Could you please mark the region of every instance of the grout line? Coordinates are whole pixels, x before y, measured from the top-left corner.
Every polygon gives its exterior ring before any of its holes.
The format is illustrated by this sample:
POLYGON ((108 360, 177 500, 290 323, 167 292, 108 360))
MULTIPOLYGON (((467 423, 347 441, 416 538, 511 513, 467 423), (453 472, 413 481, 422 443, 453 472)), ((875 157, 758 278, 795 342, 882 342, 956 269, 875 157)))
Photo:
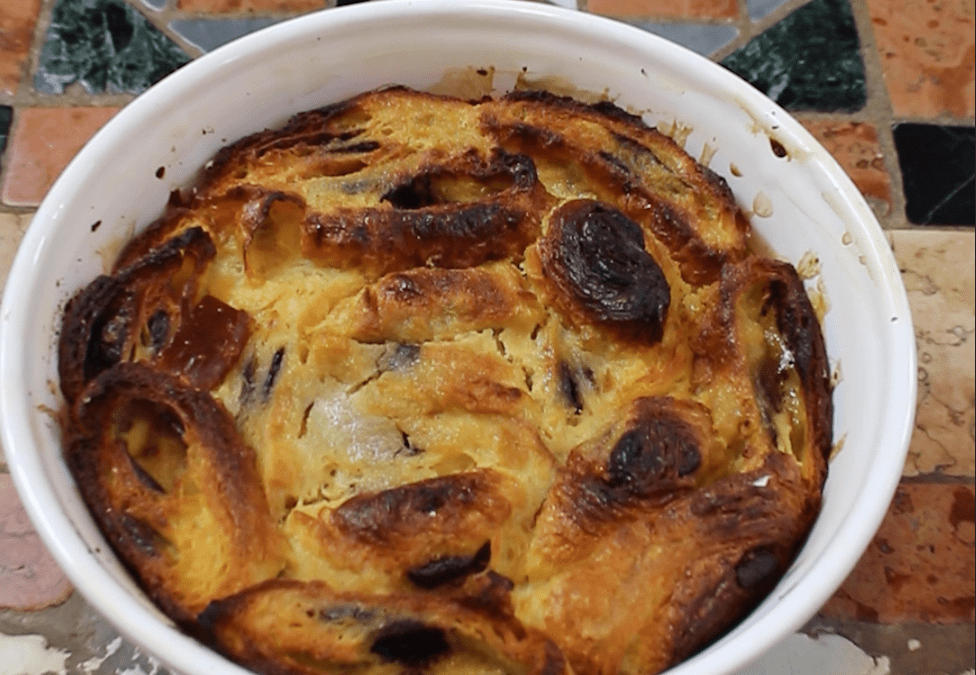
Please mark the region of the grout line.
POLYGON ((890 98, 884 78, 884 72, 875 37, 870 12, 866 2, 860 3, 850 2, 851 7, 859 39, 862 61, 864 66, 867 101, 864 111, 866 119, 874 125, 883 159, 890 181, 891 207, 888 214, 879 220, 884 230, 906 229, 924 226, 916 226, 908 222, 905 208, 906 202, 903 179, 898 161, 898 156, 892 132, 893 116, 890 98))

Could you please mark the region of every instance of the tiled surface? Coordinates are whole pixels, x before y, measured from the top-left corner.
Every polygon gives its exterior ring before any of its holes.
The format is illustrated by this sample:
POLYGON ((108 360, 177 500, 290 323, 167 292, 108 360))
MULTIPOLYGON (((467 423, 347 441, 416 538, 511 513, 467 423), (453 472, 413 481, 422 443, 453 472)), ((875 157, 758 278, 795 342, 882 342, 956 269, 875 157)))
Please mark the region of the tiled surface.
POLYGON ((189 56, 138 11, 121 0, 56 0, 44 39, 33 84, 39 92, 60 94, 69 86, 76 83, 89 93, 140 93, 172 71, 189 61, 189 56))
POLYGON ((933 118, 945 115, 960 118, 974 116, 974 4, 965 0, 866 0, 892 108, 896 116, 933 118))
POLYGON ((13 488, 11 477, 6 474, 0 474, 0 578, 4 579, 0 587, 0 608, 16 607, 21 609, 36 610, 65 602, 72 589, 65 576, 41 543, 22 507, 13 488))
POLYGON ((0 93, 13 93, 25 70, 33 39, 34 30, 42 0, 6 0, 0 15, 0 93))
POLYGON ((792 111, 856 112, 866 103, 866 84, 858 34, 855 27, 853 14, 847 0, 811 0, 722 60, 722 64, 751 83, 773 100, 792 111))
POLYGON ((974 485, 947 485, 932 483, 905 483, 896 492, 889 513, 855 570, 821 612, 822 616, 861 620, 885 624, 974 622, 974 577, 973 573, 974 517, 974 485))
POLYGON ((738 14, 738 4, 736 0, 588 0, 588 10, 597 14, 613 16, 618 18, 642 16, 661 16, 681 18, 693 17, 712 18, 735 18, 738 14))
MULTIPOLYGON (((874 541, 840 590, 805 628, 744 675, 961 675, 973 672, 974 482, 974 277, 973 2, 964 0, 579 0, 579 9, 616 18, 674 40, 731 68, 791 110, 848 172, 888 233, 909 295, 919 348, 919 399, 915 428, 899 491, 874 541)), ((15 250, 38 202, 70 157, 117 110, 158 79, 193 58, 247 32, 301 13, 352 2, 345 0, 0 0, 0 282, 4 281, 15 250)), ((124 641, 67 586, 32 530, 11 488, 7 467, 0 460, 0 673, 88 675, 164 675, 166 670, 124 641), (23 665, 10 667, 12 653, 23 665)))
POLYGON ((5 160, 5 175, 0 196, 5 205, 35 207, 67 164, 96 131, 113 116, 117 109, 106 107, 62 107, 52 108, 30 107, 19 111, 5 160))
POLYGON ((877 130, 871 123, 832 120, 808 119, 803 121, 804 125, 827 150, 837 159, 872 207, 879 218, 890 214, 892 197, 891 180, 884 162, 884 155, 881 149, 877 130))
POLYGON ((935 475, 971 478, 974 474, 973 434, 974 430, 974 332, 974 269, 976 262, 974 232, 942 232, 908 230, 892 232, 892 244, 907 291, 915 323, 919 365, 918 386, 919 390, 915 429, 904 472, 906 476, 935 475))

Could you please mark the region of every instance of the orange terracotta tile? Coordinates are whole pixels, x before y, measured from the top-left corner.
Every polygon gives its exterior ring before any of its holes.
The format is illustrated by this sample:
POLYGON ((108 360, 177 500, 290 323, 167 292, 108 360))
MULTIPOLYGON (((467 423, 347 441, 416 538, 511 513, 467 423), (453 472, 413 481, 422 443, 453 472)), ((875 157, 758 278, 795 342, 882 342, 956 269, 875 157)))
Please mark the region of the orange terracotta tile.
POLYGON ((976 360, 972 345, 976 327, 973 310, 976 305, 976 282, 972 273, 976 265, 976 238, 973 231, 938 232, 917 229, 891 232, 891 241, 911 307, 918 352, 918 400, 914 429, 904 471, 905 475, 940 473, 947 475, 974 477, 976 449, 973 436, 976 413, 974 403, 976 360))
POLYGON ((972 117, 974 112, 974 12, 972 0, 867 0, 885 79, 895 115, 931 117, 947 114, 957 117, 972 117))
POLYGON ((8 205, 23 206, 36 206, 64 168, 93 134, 99 129, 117 112, 118 108, 26 108, 16 110, 7 151, 6 168, 0 199, 8 205))
POLYGON ((905 483, 898 488, 888 513, 878 532, 850 576, 821 611, 822 616, 892 624, 909 622, 946 623, 970 622, 974 620, 974 529, 974 486, 957 484, 905 483))
POLYGON ((177 0, 177 7, 185 11, 215 13, 243 12, 296 12, 316 10, 325 7, 325 0, 177 0))
POLYGON ((885 166, 875 127, 866 123, 811 120, 801 120, 803 124, 834 157, 851 178, 857 187, 873 206, 879 215, 885 215, 891 211, 891 190, 889 174, 885 166))
POLYGON ((589 0, 587 7, 591 13, 619 17, 663 17, 686 18, 696 17, 715 18, 737 18, 739 10, 737 0, 589 0))
POLYGON ((14 93, 19 82, 29 53, 33 37, 36 19, 41 5, 41 0, 3 0, 3 8, 0 12, 0 92, 14 93))

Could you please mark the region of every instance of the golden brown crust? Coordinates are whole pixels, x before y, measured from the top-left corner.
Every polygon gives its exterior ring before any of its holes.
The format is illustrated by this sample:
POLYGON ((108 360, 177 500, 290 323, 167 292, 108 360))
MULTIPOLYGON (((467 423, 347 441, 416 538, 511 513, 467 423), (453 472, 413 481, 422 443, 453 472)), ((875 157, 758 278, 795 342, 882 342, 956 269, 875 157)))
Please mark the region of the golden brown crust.
POLYGON ((61 386, 66 399, 66 458, 101 529, 150 596, 185 629, 247 667, 269 675, 356 673, 649 675, 687 657, 729 628, 774 586, 804 539, 818 511, 833 427, 827 357, 814 310, 794 269, 749 250, 749 225, 724 180, 686 155, 674 141, 609 103, 589 105, 543 92, 519 92, 495 100, 463 101, 392 86, 296 116, 282 128, 254 134, 220 151, 191 190, 174 194, 166 214, 126 247, 111 274, 98 278, 67 304, 59 349, 61 386))
POLYGON ((85 498, 114 547, 135 570, 157 602, 180 621, 189 620, 213 598, 232 593, 276 573, 284 566, 280 536, 272 519, 255 469, 253 451, 242 442, 231 417, 210 395, 138 363, 117 363, 90 382, 78 398, 71 416, 76 422, 67 441, 66 456, 85 498))

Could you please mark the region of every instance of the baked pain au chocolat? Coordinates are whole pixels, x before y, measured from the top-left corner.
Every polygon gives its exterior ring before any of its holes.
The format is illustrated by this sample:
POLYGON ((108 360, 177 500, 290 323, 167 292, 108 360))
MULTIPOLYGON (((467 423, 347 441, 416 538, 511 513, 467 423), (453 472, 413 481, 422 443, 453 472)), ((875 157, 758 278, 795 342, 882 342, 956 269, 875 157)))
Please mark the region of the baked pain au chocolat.
POLYGON ((267 675, 357 673, 649 675, 687 658, 728 629, 769 592, 797 551, 818 512, 831 442, 832 408, 827 357, 817 317, 793 266, 754 253, 749 224, 722 178, 689 158, 673 141, 610 103, 587 104, 535 90, 470 102, 393 86, 295 116, 281 128, 254 134, 219 151, 193 189, 174 196, 163 217, 128 244, 112 270, 76 294, 65 307, 59 352, 67 462, 100 528, 152 600, 185 630, 240 664, 267 675))

